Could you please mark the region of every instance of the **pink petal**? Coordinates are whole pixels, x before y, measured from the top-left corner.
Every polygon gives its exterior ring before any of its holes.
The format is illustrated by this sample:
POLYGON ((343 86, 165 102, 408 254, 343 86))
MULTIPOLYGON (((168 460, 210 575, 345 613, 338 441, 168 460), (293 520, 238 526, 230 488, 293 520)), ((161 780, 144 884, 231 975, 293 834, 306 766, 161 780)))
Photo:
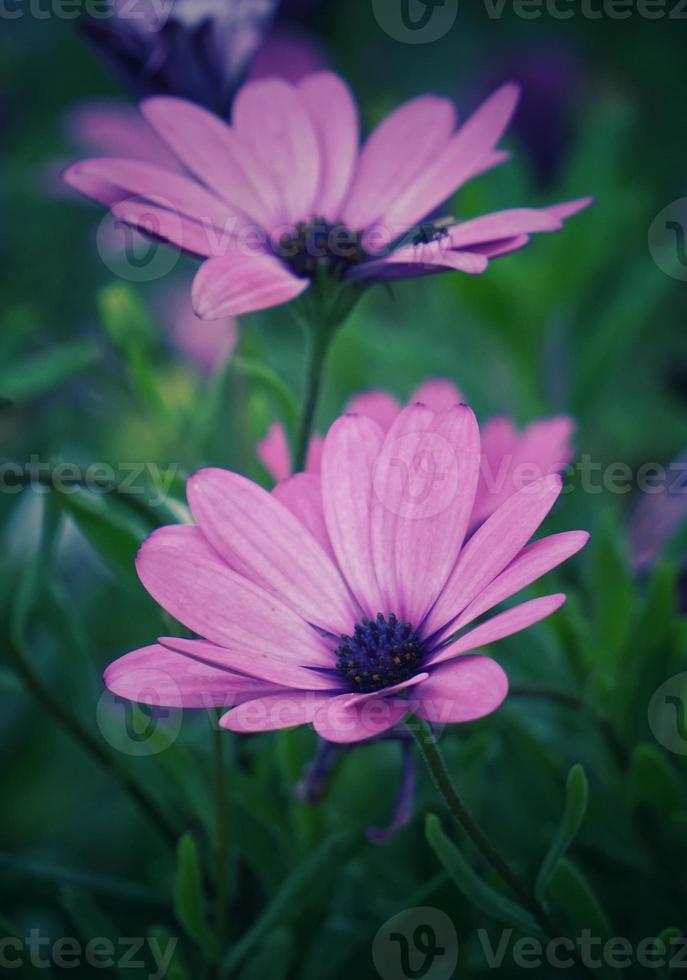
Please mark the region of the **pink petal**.
POLYGON ((108 666, 104 673, 105 684, 112 693, 138 703, 169 707, 206 708, 238 704, 244 699, 258 697, 274 690, 273 685, 260 680, 208 665, 156 644, 135 651, 121 657, 108 666))
POLYGON ((394 396, 384 391, 371 390, 356 396, 347 403, 347 412, 366 416, 376 422, 385 433, 386 433, 401 410, 401 404, 394 396))
MULTIPOLYGON (((212 255, 217 243, 222 239, 218 232, 212 233, 208 228, 165 207, 155 205, 148 200, 130 199, 110 203, 112 212, 115 219, 131 226, 145 234, 165 241, 191 254, 205 258, 212 255)), ((108 203, 102 199, 101 203, 108 203)))
POLYGON ((473 524, 481 521, 491 514, 509 497, 523 487, 546 475, 560 472, 572 458, 573 452, 571 441, 575 426, 574 420, 567 415, 533 422, 518 434, 510 420, 502 418, 493 419, 484 427, 482 440, 483 462, 481 477, 476 497, 473 524))
POLYGON ((348 631, 357 619, 357 612, 338 571, 315 539, 307 533, 299 520, 270 493, 244 477, 221 469, 204 469, 194 474, 187 483, 187 494, 192 513, 205 537, 232 568, 290 607, 305 620, 337 636, 348 631))
POLYGON ((358 152, 359 128, 357 107, 348 87, 336 74, 324 71, 307 76, 299 85, 298 89, 313 121, 320 148, 321 162, 320 179, 313 210, 329 221, 334 223, 338 218, 341 205, 352 179, 358 152))
POLYGON ((555 231, 562 227, 562 222, 547 209, 542 210, 523 208, 517 208, 489 214, 451 226, 447 231, 452 247, 468 249, 475 245, 524 234, 555 231))
POLYGON ((562 483, 559 476, 550 476, 535 482, 513 495, 474 533, 465 546, 443 592, 425 622, 425 636, 447 629, 472 600, 478 596, 513 559, 530 539, 552 507, 561 491, 562 483))
POLYGON ((497 710, 503 702, 508 692, 508 679, 502 668, 492 659, 482 656, 465 656, 430 671, 429 679, 411 691, 409 705, 414 714, 429 721, 440 724, 469 722, 483 717, 497 710))
POLYGON ((571 531, 552 535, 536 541, 525 547, 508 567, 490 583, 464 611, 452 626, 453 631, 459 630, 496 605, 525 588, 576 553, 589 541, 589 533, 582 531, 571 531))
POLYGON ((277 259, 270 255, 243 253, 235 250, 225 256, 210 259, 203 264, 195 277, 192 294, 194 309, 201 319, 214 319, 262 310, 283 304, 295 298, 305 291, 310 284, 309 280, 297 278, 277 259))
POLYGON ((375 466, 373 476, 373 498, 370 522, 373 559, 384 602, 381 611, 395 613, 401 619, 417 626, 437 599, 458 557, 472 510, 480 463, 479 432, 475 416, 469 408, 457 405, 447 412, 436 415, 424 405, 410 405, 401 412, 389 431, 375 466))
POLYGON ((399 698, 389 697, 369 699, 362 696, 344 694, 330 699, 319 708, 314 717, 314 726, 317 733, 323 738, 336 743, 353 743, 376 737, 396 725, 408 711, 408 701, 399 698))
POLYGON ((291 455, 285 429, 281 423, 275 422, 270 425, 266 436, 257 443, 257 454, 264 467, 277 482, 289 477, 292 471, 291 464, 291 455))
POLYGON ((381 259, 367 261, 353 267, 348 273, 348 277, 356 280, 381 279, 387 280, 432 274, 447 270, 460 271, 470 275, 481 275, 488 266, 487 256, 466 251, 455 251, 445 245, 441 239, 432 242, 409 245, 400 248, 381 259))
POLYGON ((135 109, 123 103, 93 101, 76 107, 66 115, 65 127, 71 141, 84 148, 90 154, 124 157, 154 163, 166 169, 182 172, 178 160, 170 153, 165 144, 135 109))
POLYGON ((321 463, 324 444, 324 439, 318 434, 311 436, 307 450, 305 468, 307 473, 319 475, 321 470, 321 463))
POLYGON ((499 89, 477 109, 459 129, 444 149, 430 160, 422 173, 397 196, 385 215, 385 222, 397 234, 402 234, 415 225, 451 196, 461 185, 478 171, 481 164, 488 160, 513 115, 519 96, 519 88, 513 84, 506 84, 499 89))
POLYGON ((444 412, 464 402, 463 395, 453 382, 442 378, 428 379, 416 389, 411 396, 410 403, 419 402, 425 404, 434 412, 444 412))
POLYGON ((566 599, 565 594, 554 594, 527 601, 495 616, 448 645, 434 652, 427 661, 428 666, 438 664, 521 631, 549 616, 563 605, 566 599))
POLYGON ((324 706, 331 700, 331 696, 309 691, 293 691, 266 696, 247 701, 222 716, 220 723, 221 727, 239 733, 250 733, 280 730, 302 725, 312 722, 318 709, 324 706))
POLYGON ((546 210, 555 217, 562 221, 585 209, 595 202, 593 197, 586 197, 559 204, 547 206, 546 210))
POLYGON ((432 96, 421 96, 402 105, 384 119, 370 135, 361 152, 351 190, 342 212, 342 220, 349 227, 355 230, 366 228, 376 222, 385 225, 391 233, 392 238, 396 237, 394 229, 389 227, 388 213, 393 212, 395 199, 419 178, 445 148, 454 129, 456 118, 454 106, 449 100, 432 96))
POLYGON ((300 95, 295 87, 282 80, 274 78, 248 82, 239 91, 234 101, 233 112, 233 123, 239 135, 257 157, 280 199, 281 207, 275 216, 276 223, 294 224, 311 217, 319 185, 321 168, 319 146, 314 124, 300 95))
POLYGON ((161 96, 145 100, 141 105, 141 112, 187 169, 223 200, 248 217, 268 228, 274 217, 270 200, 263 198, 260 186, 269 182, 263 167, 236 133, 225 122, 203 107, 179 98, 161 96))
POLYGON ((492 242, 487 242, 481 245, 475 245, 471 246, 475 253, 481 254, 490 259, 514 252, 523 249, 529 242, 529 236, 525 234, 506 239, 502 239, 492 242))
POLYGON ((322 463, 322 493, 326 524, 338 564, 353 594, 366 614, 371 617, 383 610, 382 597, 374 571, 370 537, 370 512, 372 493, 372 471, 383 441, 383 433, 377 424, 364 416, 346 415, 334 422, 325 439, 322 463))
MULTIPOLYGON (((227 649, 248 663, 257 664, 261 658, 296 665, 332 666, 332 654, 316 632, 288 607, 266 591, 229 568, 207 542, 198 528, 180 525, 160 528, 145 541, 137 556, 136 567, 143 585, 159 605, 190 630, 227 649)), ((308 678, 315 673, 299 667, 298 672, 308 678)), ((235 660, 225 665, 234 669, 241 669, 235 660)), ((301 683, 300 687, 318 687, 317 683, 301 683)), ((268 681, 275 678, 262 674, 268 681)))
POLYGON ((241 674, 260 684, 268 685, 270 690, 257 690, 256 696, 285 689, 328 691, 335 692, 340 689, 339 678, 335 671, 314 670, 299 661, 297 647, 290 651, 257 639, 252 646, 234 642, 226 646, 200 640, 175 637, 160 637, 157 642, 167 649, 188 659, 231 674, 241 674))
POLYGON ((295 516, 317 541, 334 563, 336 561, 328 533, 324 516, 320 477, 310 473, 299 473, 280 483, 272 490, 272 495, 295 516))

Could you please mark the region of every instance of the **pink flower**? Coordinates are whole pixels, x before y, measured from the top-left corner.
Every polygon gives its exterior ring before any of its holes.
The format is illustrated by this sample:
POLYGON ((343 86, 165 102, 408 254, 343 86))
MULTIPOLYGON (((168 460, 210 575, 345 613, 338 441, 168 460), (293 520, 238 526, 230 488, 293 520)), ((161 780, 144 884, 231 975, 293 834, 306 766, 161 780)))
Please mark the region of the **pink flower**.
MULTIPOLYGON (((470 526, 474 527, 491 514, 513 493, 542 476, 561 472, 573 457, 572 438, 575 423, 568 415, 535 421, 519 433, 511 420, 505 417, 492 418, 482 429, 480 474, 470 526)), ((258 457, 275 481, 285 480, 292 472, 291 456, 285 431, 280 423, 274 422, 257 448, 258 457)), ((402 409, 401 403, 389 392, 373 390, 354 397, 347 405, 348 412, 367 416, 377 422, 384 432, 388 431, 402 409)), ((463 401, 462 394, 452 382, 444 379, 432 379, 423 384, 411 395, 410 404, 421 402, 436 413, 463 401)), ((322 437, 316 435, 311 439, 306 464, 306 472, 319 474, 322 451, 322 437)))
MULTIPOLYGON (((108 206, 118 218, 205 260, 192 287, 194 306, 200 317, 213 318, 268 308, 294 299, 306 291, 316 277, 339 287, 452 270, 479 275, 492 259, 524 247, 532 233, 559 230, 564 219, 590 204, 590 198, 540 209, 516 208, 465 221, 424 221, 466 181, 507 159, 496 147, 516 107, 518 87, 505 84, 457 129, 453 102, 429 94, 409 101, 381 122, 360 150, 356 106, 345 83, 329 71, 308 75, 295 85, 276 77, 249 81, 235 95, 231 126, 198 105, 173 97, 155 97, 142 102, 142 113, 190 176, 157 165, 120 157, 85 160, 66 170, 67 183, 108 206)), ((345 290, 349 305, 358 290, 345 290)))
POLYGON ((474 651, 538 622, 559 608, 566 598, 559 593, 529 600, 477 623, 478 619, 579 550, 589 538, 583 531, 566 532, 528 543, 559 495, 562 480, 554 475, 539 480, 510 497, 472 536, 467 535, 479 478, 480 438, 474 414, 463 404, 438 413, 416 403, 400 411, 387 433, 368 416, 344 415, 333 424, 324 440, 321 475, 297 474, 269 492, 237 474, 217 469, 200 470, 188 482, 188 500, 196 526, 168 526, 153 533, 138 552, 137 569, 145 588, 167 612, 202 639, 170 637, 120 658, 105 671, 106 686, 120 697, 171 707, 234 706, 220 719, 223 727, 240 732, 264 731, 310 723, 322 737, 335 742, 354 742, 374 737, 396 725, 409 710, 435 723, 457 723, 479 718, 497 709, 507 694, 507 678, 497 662, 474 651))

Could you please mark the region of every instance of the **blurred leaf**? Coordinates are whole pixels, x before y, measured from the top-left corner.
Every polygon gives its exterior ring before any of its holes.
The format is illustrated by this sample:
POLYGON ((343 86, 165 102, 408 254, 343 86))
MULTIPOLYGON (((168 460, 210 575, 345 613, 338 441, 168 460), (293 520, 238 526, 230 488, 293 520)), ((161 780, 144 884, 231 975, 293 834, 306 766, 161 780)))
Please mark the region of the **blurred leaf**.
POLYGON ((49 349, 19 362, 13 363, 0 372, 0 396, 13 400, 27 400, 44 394, 51 389, 64 383, 72 377, 94 364, 97 358, 97 352, 91 344, 84 342, 74 342, 49 349))
POLYGON ((173 952, 171 954, 171 960, 162 980, 190 980, 189 975, 182 960, 180 951, 178 947, 178 937, 171 934, 169 930, 158 927, 150 930, 149 937, 149 942, 155 942, 159 957, 165 957, 170 947, 170 943, 174 944, 173 952))
POLYGON ((426 816, 425 830, 428 842, 460 892, 478 909, 496 920, 516 927, 527 936, 541 935, 541 929, 529 912, 495 890, 477 875, 468 864, 456 846, 443 832, 439 819, 434 813, 426 816))
POLYGON ((579 869, 566 858, 562 858, 555 867, 549 883, 549 894, 565 912, 576 929, 589 928, 595 936, 607 939, 613 935, 612 927, 607 915, 586 879, 579 869))
POLYGON ((60 494, 59 501, 73 518, 80 530, 97 551, 128 584, 138 586, 138 581, 134 562, 138 549, 150 530, 143 522, 135 520, 110 494, 107 498, 77 487, 67 493, 60 494))
POLYGON ((152 320, 142 301, 131 287, 121 282, 114 282, 101 290, 96 298, 101 321, 114 346, 127 356, 131 350, 147 348, 156 343, 157 335, 152 320))
POLYGON ((264 980, 269 977, 269 980, 285 980, 289 976, 293 953, 293 939, 288 929, 280 928, 265 937, 256 953, 242 969, 241 980, 264 980))
POLYGON ((205 898, 203 888, 202 875, 197 847, 191 834, 184 834, 179 841, 177 851, 177 867, 174 888, 174 902, 177 919, 188 935, 202 950, 208 962, 214 962, 217 954, 216 945, 207 925, 205 910, 205 898))
POLYGON ((262 387, 273 396, 276 402, 281 408, 287 431, 292 431, 296 424, 298 417, 298 406, 292 391, 279 375, 269 366, 254 358, 237 355, 232 359, 231 364, 235 370, 241 373, 250 381, 262 387))
POLYGON ((537 878, 535 889, 536 896, 541 899, 546 891, 552 875, 559 861, 566 853, 578 832, 587 811, 588 799, 588 781, 583 767, 577 764, 571 768, 567 779, 564 811, 557 831, 552 841, 537 878))
POLYGON ((629 636, 633 605, 632 584, 623 539, 615 522, 607 512, 592 537, 592 593, 595 603, 595 649, 589 652, 590 663, 599 663, 609 668, 615 668, 629 636))
POLYGON ((283 926, 301 913, 303 906, 317 900, 317 896, 330 887, 331 880, 338 870, 354 839, 349 834, 335 833, 326 839, 288 876, 250 930, 238 941, 225 959, 222 966, 222 977, 230 977, 254 946, 268 933, 279 926, 283 926))
POLYGON ((650 743, 644 743, 637 746, 632 753, 631 766, 628 778, 631 794, 635 803, 647 805, 667 813, 685 804, 685 795, 677 775, 663 753, 650 743))

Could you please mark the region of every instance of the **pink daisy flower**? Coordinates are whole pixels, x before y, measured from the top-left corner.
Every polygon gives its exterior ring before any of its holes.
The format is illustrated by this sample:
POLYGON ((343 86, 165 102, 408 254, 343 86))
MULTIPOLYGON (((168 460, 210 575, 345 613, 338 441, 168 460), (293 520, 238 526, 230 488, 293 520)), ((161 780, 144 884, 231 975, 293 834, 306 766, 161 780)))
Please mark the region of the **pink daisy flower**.
MULTIPOLYGON (((455 107, 449 99, 428 95, 411 100, 387 116, 360 149, 357 108, 346 84, 333 73, 319 71, 294 84, 273 77, 246 82, 234 99, 231 126, 199 105, 172 97, 152 97, 141 104, 142 113, 185 172, 139 160, 111 157, 81 161, 68 169, 64 177, 72 187, 110 207, 117 218, 205 260, 193 284, 194 309, 203 319, 234 315, 284 304, 306 292, 316 280, 357 285, 448 270, 480 274, 492 259, 524 247, 532 233, 560 230, 563 220, 591 203, 589 198, 539 209, 516 208, 465 221, 422 222, 468 180, 502 162, 508 156, 496 147, 517 105, 518 86, 503 86, 457 129, 455 107)), ((327 291, 328 316, 339 320, 360 290, 327 291)))
POLYGON ((265 731, 309 723, 328 741, 350 743, 372 738, 395 726, 409 710, 433 723, 457 723, 479 718, 497 709, 507 694, 507 677, 495 660, 474 651, 534 624, 561 607, 565 595, 544 595, 479 621, 496 606, 578 551, 589 538, 582 530, 557 534, 528 543, 560 494, 560 477, 545 477, 509 497, 472 535, 467 535, 479 479, 480 441, 475 416, 464 404, 437 413, 418 403, 399 413, 386 433, 370 417, 347 415, 334 422, 323 443, 321 475, 299 474, 279 484, 272 494, 236 473, 211 468, 196 473, 188 483, 188 500, 196 525, 165 527, 153 533, 138 553, 137 571, 148 592, 171 615, 201 639, 165 637, 114 662, 104 673, 108 688, 120 696, 157 705, 190 707, 233 706, 221 719, 222 727, 239 732, 265 731))
MULTIPOLYGON (((513 493, 542 476, 561 472, 575 455, 571 442, 575 422, 568 416, 561 416, 534 421, 520 433, 508 417, 495 417, 485 424, 481 432, 481 459, 480 473, 470 526, 474 527, 491 514, 513 493)), ((275 481, 283 480, 292 475, 291 454, 285 430, 281 423, 275 421, 257 447, 258 457, 275 481)), ((388 431, 403 408, 400 401, 389 393, 381 390, 372 390, 352 398, 346 407, 347 412, 366 416, 374 420, 384 432, 388 431)), ((432 379, 419 386, 410 397, 410 404, 421 402, 437 413, 465 400, 460 391, 450 380, 432 379)), ((311 437, 306 460, 306 472, 320 474, 323 441, 320 435, 311 437)))

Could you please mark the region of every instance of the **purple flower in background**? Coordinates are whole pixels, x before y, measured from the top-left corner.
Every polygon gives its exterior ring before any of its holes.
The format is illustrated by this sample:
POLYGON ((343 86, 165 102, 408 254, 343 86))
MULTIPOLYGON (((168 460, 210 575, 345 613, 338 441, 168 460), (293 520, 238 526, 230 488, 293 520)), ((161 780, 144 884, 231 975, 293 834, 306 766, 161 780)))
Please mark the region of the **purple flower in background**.
POLYGON ((228 113, 233 94, 244 78, 251 59, 260 45, 274 13, 277 0, 169 0, 161 5, 150 0, 110 0, 110 16, 85 20, 83 30, 97 50, 110 64, 121 79, 138 95, 169 94, 181 96, 208 107, 224 115, 228 113))

